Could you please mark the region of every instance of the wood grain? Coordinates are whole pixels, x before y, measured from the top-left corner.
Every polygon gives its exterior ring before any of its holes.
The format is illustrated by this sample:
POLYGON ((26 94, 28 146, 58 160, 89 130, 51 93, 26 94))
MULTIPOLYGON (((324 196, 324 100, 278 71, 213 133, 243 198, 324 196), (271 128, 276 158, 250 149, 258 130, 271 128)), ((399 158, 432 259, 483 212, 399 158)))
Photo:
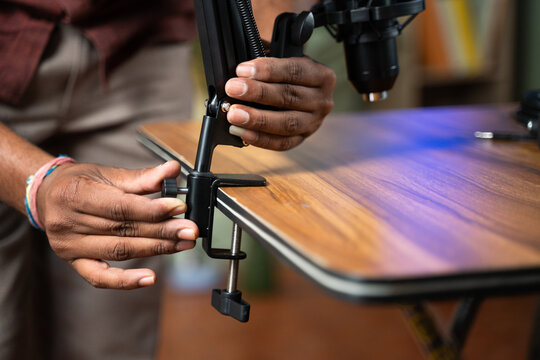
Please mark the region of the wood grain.
MULTIPOLYGON (((216 173, 255 173, 266 177, 269 185, 263 188, 231 188, 222 190, 241 207, 279 234, 282 240, 320 266, 333 272, 369 280, 385 280, 453 276, 458 274, 529 269, 540 269, 540 151, 534 142, 502 142, 475 140, 472 135, 475 130, 499 130, 524 131, 509 118, 514 107, 475 106, 477 107, 433 108, 364 113, 330 117, 319 131, 299 147, 289 152, 279 153, 251 147, 243 149, 221 147, 216 150, 212 170, 216 173)), ((141 132, 192 164, 194 159, 200 124, 196 122, 186 124, 164 123, 145 125, 141 132)))

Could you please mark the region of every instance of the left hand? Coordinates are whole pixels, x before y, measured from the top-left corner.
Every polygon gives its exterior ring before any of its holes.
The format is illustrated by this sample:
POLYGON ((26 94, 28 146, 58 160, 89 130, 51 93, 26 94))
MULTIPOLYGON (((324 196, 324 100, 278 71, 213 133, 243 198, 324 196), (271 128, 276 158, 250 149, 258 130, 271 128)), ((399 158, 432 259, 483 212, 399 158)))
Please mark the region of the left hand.
POLYGON ((248 144, 274 150, 288 150, 298 145, 307 137, 316 131, 320 126, 324 118, 333 108, 333 101, 332 96, 336 80, 335 73, 329 68, 306 57, 298 58, 259 58, 242 63, 237 66, 236 71, 238 77, 230 79, 226 84, 225 89, 228 96, 240 100, 279 108, 281 110, 263 110, 239 104, 232 105, 227 115, 227 119, 232 125, 230 129, 231 134, 239 136, 248 144))
POLYGON ((120 261, 134 258, 173 253, 193 248, 198 234, 198 228, 192 221, 172 217, 186 212, 186 205, 182 200, 174 198, 151 199, 141 195, 158 192, 163 179, 178 176, 180 172, 180 163, 171 161, 151 169, 128 170, 84 163, 66 164, 60 166, 42 181, 37 194, 38 214, 46 232, 51 246, 55 253, 73 267, 85 279, 96 288, 132 289, 154 285, 157 275, 150 269, 124 269, 110 266, 105 260, 120 261))

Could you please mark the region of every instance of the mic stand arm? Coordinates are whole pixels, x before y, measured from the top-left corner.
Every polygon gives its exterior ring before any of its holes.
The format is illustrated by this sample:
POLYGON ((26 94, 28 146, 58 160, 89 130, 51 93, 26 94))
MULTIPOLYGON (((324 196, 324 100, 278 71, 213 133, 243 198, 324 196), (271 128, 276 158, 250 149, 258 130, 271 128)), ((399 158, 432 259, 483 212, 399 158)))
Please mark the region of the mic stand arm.
MULTIPOLYGON (((217 192, 220 187, 255 186, 264 186, 267 182, 262 176, 248 174, 215 174, 211 172, 211 164, 214 148, 219 145, 244 146, 241 138, 229 134, 229 124, 226 117, 233 100, 225 94, 225 84, 229 79, 236 76, 235 71, 238 64, 253 58, 261 53, 254 50, 252 39, 247 38, 245 30, 245 15, 250 15, 251 9, 249 0, 194 0, 195 10, 209 97, 206 103, 206 113, 203 118, 194 169, 190 171, 187 180, 187 188, 177 188, 176 179, 166 179, 162 187, 162 196, 176 197, 178 193, 186 193, 187 212, 184 217, 197 223, 205 252, 212 258, 227 259, 232 262, 230 277, 236 279, 239 260, 246 258, 246 254, 239 249, 241 233, 235 223, 236 230, 231 249, 220 249, 212 247, 212 231, 217 192)), ((215 289, 212 294, 212 305, 223 314, 228 315, 242 322, 249 321, 249 304, 241 299, 241 292, 236 289, 236 280, 233 287, 230 283, 227 289, 215 289)))

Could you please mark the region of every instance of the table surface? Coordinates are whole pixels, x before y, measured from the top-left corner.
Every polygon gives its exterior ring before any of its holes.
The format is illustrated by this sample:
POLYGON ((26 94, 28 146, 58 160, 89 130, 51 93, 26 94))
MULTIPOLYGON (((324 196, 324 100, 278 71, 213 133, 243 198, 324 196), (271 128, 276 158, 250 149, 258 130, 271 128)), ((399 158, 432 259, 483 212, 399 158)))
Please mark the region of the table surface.
MULTIPOLYGON (((360 301, 396 301, 540 289, 540 151, 535 142, 512 142, 477 140, 472 136, 475 130, 525 131, 510 119, 514 106, 476 106, 469 107, 423 108, 329 116, 319 131, 297 148, 287 152, 274 152, 253 147, 244 148, 218 147, 215 152, 212 169, 213 173, 254 173, 266 177, 269 186, 258 188, 222 188, 218 195, 218 207, 262 243, 318 284, 336 294, 360 301)), ((200 122, 147 124, 140 129, 141 141, 164 159, 177 158, 188 168, 193 165, 200 126, 200 122)))

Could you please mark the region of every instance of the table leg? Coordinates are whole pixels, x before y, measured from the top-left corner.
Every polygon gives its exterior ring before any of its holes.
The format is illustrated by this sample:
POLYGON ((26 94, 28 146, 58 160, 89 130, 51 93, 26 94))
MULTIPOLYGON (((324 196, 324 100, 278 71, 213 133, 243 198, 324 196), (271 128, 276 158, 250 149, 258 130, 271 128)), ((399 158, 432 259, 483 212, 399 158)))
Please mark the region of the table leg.
POLYGON ((475 318, 483 299, 479 298, 470 297, 468 298, 464 298, 456 308, 450 329, 451 342, 460 353, 465 344, 467 336, 475 318))
POLYGON ((529 351, 529 360, 535 360, 540 359, 540 300, 537 305, 536 312, 533 322, 533 327, 530 340, 529 351))
POLYGON ((455 360, 459 359, 469 331, 481 303, 482 299, 476 298, 465 298, 456 308, 449 330, 449 336, 443 335, 437 327, 431 315, 425 305, 421 303, 400 305, 404 314, 419 343, 426 352, 429 359, 434 360, 455 360))

